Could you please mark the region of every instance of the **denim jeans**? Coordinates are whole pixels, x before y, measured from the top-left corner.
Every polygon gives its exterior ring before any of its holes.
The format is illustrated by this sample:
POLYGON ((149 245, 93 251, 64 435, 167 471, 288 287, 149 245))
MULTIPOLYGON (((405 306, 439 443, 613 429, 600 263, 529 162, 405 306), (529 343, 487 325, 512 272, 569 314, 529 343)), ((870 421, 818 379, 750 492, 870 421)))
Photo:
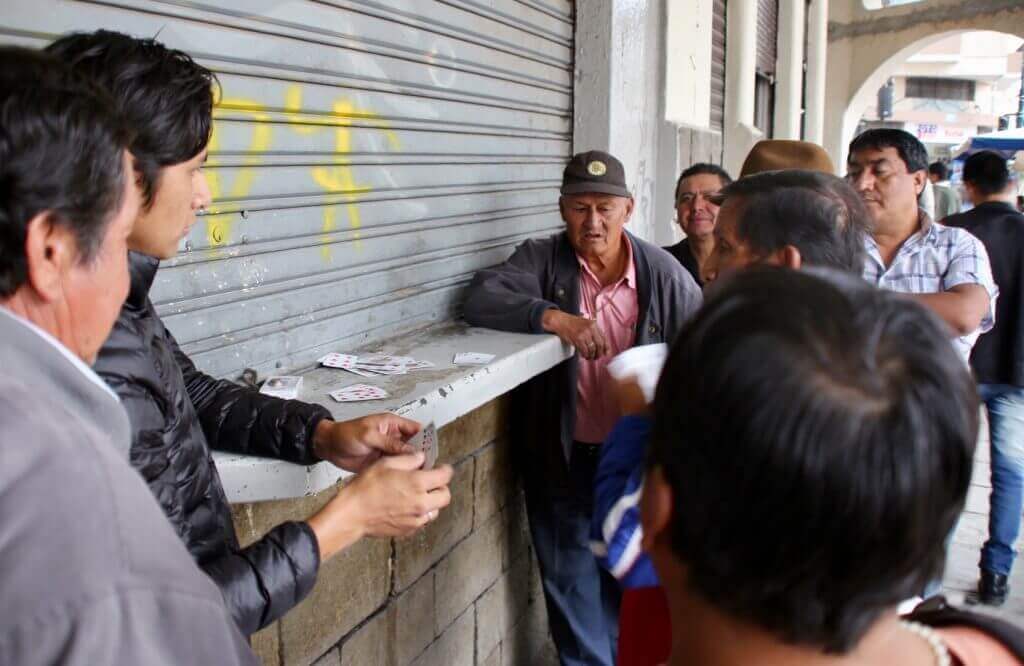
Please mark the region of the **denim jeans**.
POLYGON ((1020 532, 1022 513, 1024 509, 1024 388, 998 384, 980 384, 978 390, 988 412, 990 433, 991 483, 989 522, 989 536, 982 550, 980 564, 981 569, 1001 575, 1009 575, 1015 556, 1014 545, 1020 532))
POLYGON ((599 567, 589 545, 591 516, 593 511, 593 481, 598 458, 576 450, 569 465, 569 492, 554 493, 540 485, 526 484, 526 497, 529 525, 539 565, 551 632, 562 666, 615 666, 618 638, 618 618, 621 593, 618 583, 611 575, 599 567))

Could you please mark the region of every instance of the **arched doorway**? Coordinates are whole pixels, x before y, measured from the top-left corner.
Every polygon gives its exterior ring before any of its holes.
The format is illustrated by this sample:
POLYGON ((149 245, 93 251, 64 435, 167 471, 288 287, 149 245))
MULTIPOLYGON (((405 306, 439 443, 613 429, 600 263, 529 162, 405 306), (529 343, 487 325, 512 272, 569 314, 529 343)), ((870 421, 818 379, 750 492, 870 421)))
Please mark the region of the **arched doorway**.
POLYGON ((964 3, 960 0, 932 0, 912 5, 874 11, 865 10, 860 0, 833 3, 830 17, 846 17, 846 21, 831 21, 828 54, 824 146, 839 166, 845 164, 847 146, 865 109, 875 97, 879 88, 906 59, 945 37, 963 32, 988 30, 1024 37, 1024 3, 999 1, 964 3))

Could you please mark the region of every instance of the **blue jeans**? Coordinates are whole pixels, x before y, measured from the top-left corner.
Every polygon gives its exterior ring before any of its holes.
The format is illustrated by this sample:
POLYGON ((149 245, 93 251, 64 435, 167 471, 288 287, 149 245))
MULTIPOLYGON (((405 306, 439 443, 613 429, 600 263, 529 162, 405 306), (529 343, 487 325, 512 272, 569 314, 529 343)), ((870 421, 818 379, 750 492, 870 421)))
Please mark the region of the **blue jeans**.
POLYGON ((989 523, 989 537, 982 550, 980 562, 981 569, 997 574, 1009 575, 1015 556, 1014 545, 1020 532, 1022 512, 1024 508, 1024 388, 998 384, 980 384, 978 390, 988 412, 990 432, 991 484, 989 523))
POLYGON ((551 632, 562 666, 615 666, 618 636, 618 618, 621 593, 618 582, 599 566, 589 546, 590 525, 593 508, 593 481, 598 458, 575 448, 569 466, 569 487, 566 492, 552 492, 542 484, 526 484, 526 499, 530 531, 539 564, 551 632))

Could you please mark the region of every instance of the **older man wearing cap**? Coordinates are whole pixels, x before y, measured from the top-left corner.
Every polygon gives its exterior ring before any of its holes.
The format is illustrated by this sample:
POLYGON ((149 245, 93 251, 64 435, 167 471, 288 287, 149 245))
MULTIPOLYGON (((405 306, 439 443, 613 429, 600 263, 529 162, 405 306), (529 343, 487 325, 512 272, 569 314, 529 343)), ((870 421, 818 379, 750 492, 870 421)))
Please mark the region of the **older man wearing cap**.
POLYGON ((478 272, 470 286, 464 312, 469 323, 507 331, 555 334, 578 351, 572 358, 528 383, 513 398, 513 435, 524 476, 529 521, 542 576, 552 633, 563 664, 613 664, 617 633, 618 591, 615 581, 597 568, 588 540, 593 500, 593 478, 601 445, 619 415, 605 365, 616 354, 635 345, 672 341, 701 301, 701 291, 687 271, 669 253, 624 231, 634 206, 620 161, 605 152, 592 151, 575 155, 565 169, 559 205, 566 230, 551 237, 525 241, 504 264, 478 272))

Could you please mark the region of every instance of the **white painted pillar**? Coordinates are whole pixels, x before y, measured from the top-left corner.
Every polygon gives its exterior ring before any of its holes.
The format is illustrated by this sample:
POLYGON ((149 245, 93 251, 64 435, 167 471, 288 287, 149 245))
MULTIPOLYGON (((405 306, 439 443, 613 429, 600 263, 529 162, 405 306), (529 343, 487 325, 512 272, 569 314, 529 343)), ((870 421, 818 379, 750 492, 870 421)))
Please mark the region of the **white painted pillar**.
MULTIPOLYGON (((826 88, 828 23, 829 0, 811 0, 808 15, 807 27, 808 33, 807 45, 806 112, 804 127, 804 140, 823 145, 824 139, 824 123, 826 88)), ((841 166, 839 172, 844 172, 841 166)))
POLYGON ((726 77, 723 139, 724 145, 724 161, 726 169, 736 176, 748 151, 762 135, 754 126, 755 108, 754 103, 755 89, 758 0, 733 0, 728 4, 726 32, 726 77))
POLYGON ((777 53, 775 103, 773 133, 775 139, 800 139, 803 82, 804 25, 805 21, 805 0, 781 0, 779 4, 779 32, 777 38, 777 53))

